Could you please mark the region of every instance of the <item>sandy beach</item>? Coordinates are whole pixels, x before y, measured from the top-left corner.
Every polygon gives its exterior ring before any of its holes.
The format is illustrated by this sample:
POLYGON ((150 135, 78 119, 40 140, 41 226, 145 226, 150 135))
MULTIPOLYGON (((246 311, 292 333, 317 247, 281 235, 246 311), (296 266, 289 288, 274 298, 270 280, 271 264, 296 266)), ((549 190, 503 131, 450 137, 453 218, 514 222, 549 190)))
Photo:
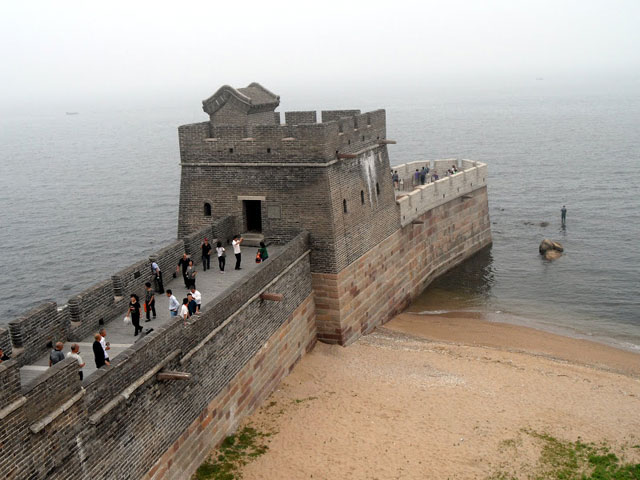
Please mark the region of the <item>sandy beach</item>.
POLYGON ((640 462, 640 356, 587 341, 576 340, 518 326, 491 323, 476 319, 413 315, 406 312, 347 348, 319 343, 296 367, 258 411, 243 423, 272 434, 268 439, 268 452, 247 464, 241 472, 244 479, 448 479, 489 479, 505 472, 522 478, 535 469, 542 447, 536 436, 546 434, 565 441, 605 442, 628 461, 640 462))

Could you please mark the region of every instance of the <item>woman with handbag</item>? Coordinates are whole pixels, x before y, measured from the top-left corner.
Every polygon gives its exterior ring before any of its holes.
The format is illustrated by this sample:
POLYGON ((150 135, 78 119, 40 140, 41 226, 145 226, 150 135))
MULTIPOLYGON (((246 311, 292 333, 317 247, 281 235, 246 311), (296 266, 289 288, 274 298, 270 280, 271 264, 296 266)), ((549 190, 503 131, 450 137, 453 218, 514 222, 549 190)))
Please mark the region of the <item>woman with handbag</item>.
POLYGON ((129 310, 128 310, 131 321, 135 328, 134 336, 136 336, 144 329, 140 325, 140 312, 141 306, 137 295, 132 293, 130 297, 131 299, 129 305, 129 310))

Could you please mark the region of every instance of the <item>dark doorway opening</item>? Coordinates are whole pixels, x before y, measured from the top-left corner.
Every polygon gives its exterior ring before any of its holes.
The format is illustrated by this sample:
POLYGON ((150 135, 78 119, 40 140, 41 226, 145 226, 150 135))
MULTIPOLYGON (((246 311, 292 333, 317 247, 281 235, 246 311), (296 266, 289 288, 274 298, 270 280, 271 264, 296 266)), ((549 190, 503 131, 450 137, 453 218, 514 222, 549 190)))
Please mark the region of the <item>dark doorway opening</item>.
POLYGON ((244 213, 246 224, 246 230, 249 232, 262 232, 261 205, 261 200, 243 200, 244 213))

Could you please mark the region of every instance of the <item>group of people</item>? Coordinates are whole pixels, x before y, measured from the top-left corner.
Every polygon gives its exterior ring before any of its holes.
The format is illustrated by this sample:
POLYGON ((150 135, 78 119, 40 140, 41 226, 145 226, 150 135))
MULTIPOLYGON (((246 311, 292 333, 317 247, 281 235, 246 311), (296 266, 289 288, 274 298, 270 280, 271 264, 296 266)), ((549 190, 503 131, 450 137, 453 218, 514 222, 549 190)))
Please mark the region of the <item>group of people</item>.
MULTIPOLYGON (((130 323, 135 327, 134 336, 138 336, 143 330, 140 324, 141 311, 144 310, 146 317, 145 323, 156 318, 156 300, 155 295, 164 292, 169 299, 169 311, 171 317, 180 316, 185 321, 202 310, 202 295, 196 288, 196 281, 197 273, 193 260, 185 252, 178 262, 176 269, 176 273, 182 270, 184 284, 188 291, 181 304, 169 288, 165 293, 160 266, 153 261, 151 267, 154 285, 150 282, 145 282, 145 293, 144 300, 142 304, 137 294, 132 292, 125 319, 125 323, 130 323)), ((110 345, 106 340, 106 328, 101 328, 99 332, 94 335, 93 351, 97 369, 110 363, 109 353, 110 345)), ((65 358, 63 342, 57 342, 50 352, 49 367, 54 365, 65 358)), ((213 249, 206 237, 201 244, 203 271, 210 269, 210 259, 213 249)), ((241 270, 241 246, 243 239, 239 234, 233 237, 232 246, 236 259, 235 270, 241 270)), ((85 365, 80 354, 80 346, 75 342, 66 356, 74 358, 78 362, 80 379, 84 379, 82 369, 85 365)), ((217 254, 220 272, 224 272, 226 260, 226 252, 221 242, 217 242, 215 249, 217 254)), ((260 247, 256 255, 256 262, 260 263, 269 257, 265 243, 260 241, 260 247)), ((0 348, 0 363, 10 359, 0 348)))
POLYGON ((184 321, 196 314, 201 312, 202 306, 202 294, 192 285, 187 293, 187 296, 182 301, 181 305, 173 293, 171 289, 167 289, 166 295, 169 299, 169 310, 171 318, 179 315, 184 321))
MULTIPOLYGON (((72 344, 69 352, 64 355, 64 342, 57 342, 50 351, 49 360, 49 368, 66 358, 73 358, 78 363, 79 369, 79 375, 81 382, 83 379, 83 369, 86 364, 83 360, 80 354, 80 346, 77 342, 72 344)), ((106 341, 107 332, 105 328, 101 328, 94 336, 94 341, 92 347, 96 368, 100 368, 105 365, 110 365, 109 351, 110 349, 110 343, 106 341)))
MULTIPOLYGON (((425 165, 420 169, 416 169, 411 178, 413 188, 414 187, 429 183, 429 179, 434 182, 440 179, 437 171, 433 170, 431 177, 429 177, 430 168, 425 165)), ((391 172, 393 184, 396 190, 401 188, 404 184, 404 180, 400 178, 397 170, 392 170, 391 172)), ((445 173, 446 176, 454 175, 460 171, 454 163, 445 173)))

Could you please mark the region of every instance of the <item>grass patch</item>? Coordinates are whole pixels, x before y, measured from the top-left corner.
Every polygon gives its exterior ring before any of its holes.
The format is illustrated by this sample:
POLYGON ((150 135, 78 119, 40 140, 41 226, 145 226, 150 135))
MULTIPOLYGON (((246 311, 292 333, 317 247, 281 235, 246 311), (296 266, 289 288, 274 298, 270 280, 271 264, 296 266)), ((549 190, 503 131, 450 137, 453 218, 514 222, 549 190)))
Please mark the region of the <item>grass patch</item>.
MULTIPOLYGON (((537 463, 530 472, 523 475, 499 471, 490 476, 487 480, 640 480, 640 464, 626 462, 615 454, 607 444, 584 443, 579 439, 573 442, 561 440, 547 434, 525 430, 524 432, 540 444, 541 449, 537 463)), ((508 450, 516 446, 516 442, 509 440, 501 442, 499 446, 502 450, 508 450)))
POLYGON ((292 401, 296 404, 299 404, 305 402, 314 400, 318 398, 319 397, 311 396, 310 397, 299 399, 295 399, 292 401))
POLYGON ((245 465, 254 458, 264 454, 269 449, 264 440, 272 434, 268 433, 263 433, 250 426, 245 426, 241 431, 227 437, 223 441, 218 450, 217 454, 213 455, 198 468, 192 478, 194 480, 237 480, 242 478, 240 468, 245 465))

